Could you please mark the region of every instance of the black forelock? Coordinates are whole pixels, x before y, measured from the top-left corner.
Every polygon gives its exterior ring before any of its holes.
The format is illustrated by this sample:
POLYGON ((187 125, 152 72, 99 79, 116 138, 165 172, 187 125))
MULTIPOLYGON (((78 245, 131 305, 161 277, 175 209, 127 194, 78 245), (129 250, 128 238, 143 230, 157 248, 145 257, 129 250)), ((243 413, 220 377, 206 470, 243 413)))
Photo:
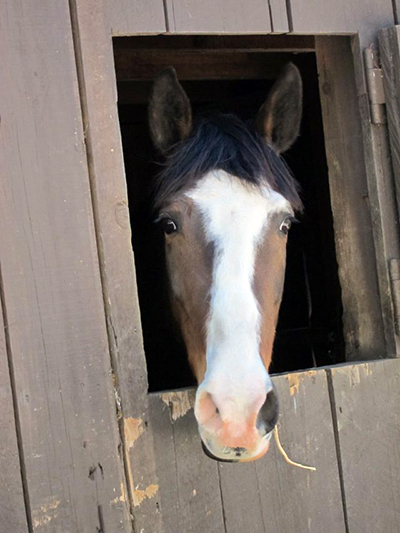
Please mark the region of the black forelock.
POLYGON ((196 122, 190 136, 185 140, 175 145, 167 155, 164 165, 158 177, 155 194, 155 207, 159 208, 170 200, 178 193, 194 186, 196 182, 210 172, 216 170, 221 170, 250 184, 257 185, 266 184, 273 190, 282 194, 296 212, 301 212, 303 208, 299 193, 299 186, 285 162, 266 142, 261 136, 245 122, 237 117, 232 115, 218 113, 203 117, 196 122))

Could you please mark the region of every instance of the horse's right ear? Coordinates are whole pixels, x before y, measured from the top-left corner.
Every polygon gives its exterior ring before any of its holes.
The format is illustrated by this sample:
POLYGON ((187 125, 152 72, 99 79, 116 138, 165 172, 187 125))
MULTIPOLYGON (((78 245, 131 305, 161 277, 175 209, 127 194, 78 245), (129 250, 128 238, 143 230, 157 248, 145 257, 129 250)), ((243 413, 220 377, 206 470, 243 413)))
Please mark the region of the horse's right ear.
POLYGON ((166 152, 169 148, 178 142, 185 139, 190 133, 192 125, 192 115, 190 102, 185 92, 179 82, 174 68, 170 67, 161 72, 154 81, 150 97, 149 108, 149 123, 152 140, 156 148, 162 152, 166 152))

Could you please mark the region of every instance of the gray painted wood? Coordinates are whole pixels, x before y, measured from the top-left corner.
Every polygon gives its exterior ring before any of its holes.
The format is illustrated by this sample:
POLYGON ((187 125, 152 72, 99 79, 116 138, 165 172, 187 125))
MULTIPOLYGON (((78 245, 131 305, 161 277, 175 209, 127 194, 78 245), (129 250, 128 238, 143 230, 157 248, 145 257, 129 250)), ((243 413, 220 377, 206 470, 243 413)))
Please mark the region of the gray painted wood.
MULTIPOLYGON (((159 487, 154 512, 159 512, 162 517, 162 526, 158 531, 165 533, 174 532, 197 533, 221 533, 225 531, 223 506, 221 497, 220 482, 217 462, 210 460, 202 451, 193 409, 195 390, 184 390, 170 393, 154 393, 150 395, 150 423, 154 436, 156 456, 156 465, 159 482, 159 487)), ((144 532, 152 531, 151 527, 144 525, 144 532)))
POLYGON ((393 0, 393 6, 394 20, 394 24, 398 25, 400 21, 400 1, 398 0, 393 0))
POLYGON ((342 293, 344 334, 347 360, 375 359, 384 356, 386 349, 384 326, 380 304, 372 223, 368 197, 369 193, 365 165, 362 131, 351 46, 349 40, 338 37, 316 38, 316 51, 325 141, 329 174, 329 181, 334 222, 336 252, 342 293))
POLYGON ((279 435, 282 444, 291 459, 303 464, 316 467, 317 471, 309 471, 288 465, 278 450, 274 438, 266 456, 253 463, 240 465, 220 464, 221 482, 227 528, 230 533, 249 531, 253 533, 295 531, 319 533, 326 530, 329 523, 329 533, 345 532, 345 527, 333 427, 326 374, 324 370, 317 370, 278 376, 274 376, 280 403, 279 435))
POLYGON ((164 9, 162 0, 111 0, 104 3, 100 2, 96 10, 104 9, 113 36, 123 36, 166 32, 164 9))
POLYGON ((292 32, 320 34, 325 33, 359 33, 364 47, 376 40, 378 29, 394 24, 394 18, 391 0, 366 0, 349 2, 345 0, 306 0, 290 0, 290 8, 293 27, 292 32))
POLYGON ((400 502, 400 454, 399 450, 400 434, 400 359, 396 359, 335 368, 331 369, 336 410, 349 528, 349 533, 373 533, 377 532, 394 533, 399 532, 400 502))
MULTIPOLYGON (((352 53, 359 108, 361 123, 368 194, 368 200, 371 216, 379 294, 386 346, 384 354, 380 354, 375 358, 388 357, 395 357, 400 351, 399 338, 396 333, 395 328, 396 317, 391 292, 391 276, 389 265, 391 258, 400 258, 400 239, 398 217, 388 132, 386 120, 381 124, 374 124, 372 113, 377 109, 370 101, 370 97, 366 83, 366 72, 363 65, 371 67, 378 64, 377 52, 373 49, 363 50, 361 42, 358 35, 352 39, 352 53)), ((385 110, 381 110, 381 116, 385 120, 385 110)))
POLYGON ((0 6, 2 59, 0 63, 1 123, 3 148, 0 163, 2 186, 0 214, 0 255, 2 259, 3 290, 7 312, 10 355, 12 359, 33 531, 130 531, 130 519, 123 492, 124 475, 118 451, 119 440, 112 378, 91 201, 68 2, 44 1, 39 5, 6 0, 0 6))
POLYGON ((392 160, 395 186, 396 188, 397 206, 400 207, 400 110, 399 101, 400 79, 400 40, 399 26, 389 28, 379 31, 379 41, 380 55, 383 73, 383 78, 386 100, 386 107, 390 139, 391 156, 392 160))
POLYGON ((125 176, 118 116, 116 87, 110 24, 104 9, 98 9, 99 1, 78 0, 73 19, 74 29, 79 41, 78 60, 78 69, 82 100, 84 104, 84 126, 90 166, 90 177, 101 273, 109 342, 118 392, 120 427, 127 477, 127 493, 135 523, 143 527, 157 529, 160 517, 158 513, 153 515, 153 490, 157 483, 152 433, 147 428, 148 407, 147 402, 147 375, 141 327, 132 244, 125 176))
POLYGON ((284 33, 290 31, 287 8, 286 0, 269 0, 270 11, 271 15, 271 21, 272 31, 275 33, 284 33))
POLYGON ((167 25, 171 33, 263 33, 271 31, 271 23, 268 2, 264 0, 251 0, 251 2, 243 2, 239 0, 204 0, 200 3, 196 0, 166 0, 167 25))
POLYGON ((9 531, 21 533, 28 532, 27 514, 25 509, 23 485, 20 459, 17 441, 16 424, 16 414, 14 410, 6 343, 6 329, 7 325, 3 318, 2 307, 0 304, 0 429, 0 523, 3 530, 6 526, 9 531))

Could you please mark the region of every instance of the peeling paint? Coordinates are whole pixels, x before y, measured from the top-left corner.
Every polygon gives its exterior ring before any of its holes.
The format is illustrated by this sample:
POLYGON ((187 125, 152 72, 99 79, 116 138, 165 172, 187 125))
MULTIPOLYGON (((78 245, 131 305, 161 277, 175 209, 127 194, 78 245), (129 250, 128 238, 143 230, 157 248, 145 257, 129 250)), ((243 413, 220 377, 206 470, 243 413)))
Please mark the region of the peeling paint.
POLYGON ((371 367, 369 363, 364 363, 363 365, 363 369, 366 376, 369 376, 373 374, 372 368, 371 367))
POLYGON ((143 501, 147 498, 149 499, 154 497, 157 493, 159 489, 159 485, 153 484, 149 485, 146 489, 142 490, 136 489, 133 492, 133 502, 135 506, 140 506, 143 501))
POLYGON ((57 509, 62 501, 60 500, 53 500, 48 503, 43 505, 38 509, 33 509, 32 514, 32 523, 35 528, 46 525, 46 524, 50 523, 53 518, 57 517, 58 513, 57 509))
POLYGON ((111 501, 112 504, 116 504, 121 502, 124 503, 125 503, 127 499, 126 494, 125 486, 124 483, 121 482, 121 487, 120 485, 121 490, 121 494, 122 495, 118 496, 111 501))
POLYGON ((299 391, 300 384, 304 379, 309 378, 315 383, 315 377, 319 371, 312 370, 308 370, 310 371, 304 372, 294 373, 288 374, 286 378, 289 384, 290 394, 293 398, 299 391))
POLYGON ((290 394, 292 397, 296 395, 298 393, 300 384, 304 377, 303 374, 299 373, 293 373, 295 374, 290 374, 286 377, 289 383, 290 394))
POLYGON ((144 431, 142 423, 142 419, 138 419, 126 417, 124 420, 124 430, 125 442, 128 449, 129 450, 132 448, 135 442, 140 436, 144 431))
POLYGON ((161 398, 164 403, 169 407, 172 421, 175 421, 179 418, 185 416, 190 409, 194 408, 195 398, 195 390, 185 390, 187 391, 170 392, 161 394, 161 398))
POLYGON ((356 365, 351 368, 350 376, 351 386, 355 386, 359 384, 360 384, 361 379, 360 374, 360 369, 359 365, 356 365))

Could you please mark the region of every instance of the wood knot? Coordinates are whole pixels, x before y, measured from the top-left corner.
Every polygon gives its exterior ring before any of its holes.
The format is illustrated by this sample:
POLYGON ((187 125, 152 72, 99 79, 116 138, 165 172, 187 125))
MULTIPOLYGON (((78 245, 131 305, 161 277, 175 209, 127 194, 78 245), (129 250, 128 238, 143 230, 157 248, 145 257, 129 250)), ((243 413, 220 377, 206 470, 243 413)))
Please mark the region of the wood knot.
POLYGON ((324 83, 323 84, 322 89, 324 93, 325 94, 329 95, 331 92, 331 87, 330 83, 326 82, 324 83))
POLYGON ((129 213, 129 209, 127 205, 123 202, 119 202, 115 207, 115 216, 117 223, 121 228, 125 229, 129 228, 130 222, 129 213))

